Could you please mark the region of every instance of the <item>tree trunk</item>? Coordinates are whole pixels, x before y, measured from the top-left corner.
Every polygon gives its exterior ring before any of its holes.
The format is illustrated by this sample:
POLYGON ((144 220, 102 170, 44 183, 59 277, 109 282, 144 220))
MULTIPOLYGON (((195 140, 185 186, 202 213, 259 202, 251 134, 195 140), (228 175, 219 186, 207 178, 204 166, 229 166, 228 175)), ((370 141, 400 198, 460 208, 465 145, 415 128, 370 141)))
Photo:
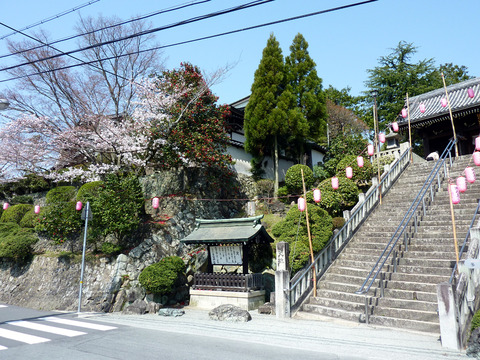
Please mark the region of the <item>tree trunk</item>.
POLYGON ((278 195, 279 183, 279 169, 278 171, 279 166, 279 162, 278 145, 277 137, 275 134, 274 141, 274 196, 276 199, 278 195))

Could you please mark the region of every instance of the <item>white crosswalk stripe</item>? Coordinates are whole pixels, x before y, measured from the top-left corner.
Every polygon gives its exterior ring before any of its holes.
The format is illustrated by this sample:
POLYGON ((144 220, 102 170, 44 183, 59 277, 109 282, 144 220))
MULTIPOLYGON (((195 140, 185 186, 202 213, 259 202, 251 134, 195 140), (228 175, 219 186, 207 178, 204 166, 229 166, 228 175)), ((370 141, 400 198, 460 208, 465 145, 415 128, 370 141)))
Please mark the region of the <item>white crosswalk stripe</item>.
POLYGON ((61 324, 72 326, 85 328, 102 331, 106 331, 116 329, 116 327, 108 326, 92 323, 85 322, 54 317, 49 317, 45 318, 42 318, 42 320, 48 321, 56 323, 61 324))
POLYGON ((9 322, 7 324, 16 326, 29 329, 45 332, 69 337, 73 337, 81 335, 85 335, 87 333, 78 331, 65 329, 60 328, 43 324, 27 321, 15 321, 9 322))
POLYGON ((36 344, 50 341, 50 339, 45 338, 37 336, 26 334, 23 333, 0 328, 0 337, 6 338, 12 340, 29 344, 36 344))

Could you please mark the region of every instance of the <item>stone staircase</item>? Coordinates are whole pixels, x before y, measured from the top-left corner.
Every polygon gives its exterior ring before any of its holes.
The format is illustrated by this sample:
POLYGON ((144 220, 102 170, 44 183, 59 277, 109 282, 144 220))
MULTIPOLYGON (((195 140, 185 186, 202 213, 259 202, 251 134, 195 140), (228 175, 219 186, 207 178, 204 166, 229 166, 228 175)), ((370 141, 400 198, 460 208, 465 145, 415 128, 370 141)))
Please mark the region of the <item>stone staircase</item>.
MULTIPOLYGON (((386 284, 383 297, 381 298, 378 279, 367 294, 372 315, 368 318, 371 324, 439 333, 436 286, 439 282, 448 281, 456 258, 455 253, 447 187, 447 181, 443 181, 442 186, 437 192, 433 202, 429 207, 426 215, 420 222, 417 234, 411 239, 406 252, 403 244, 397 246, 399 257, 397 271, 393 273, 393 266, 390 258, 383 268, 386 284)), ((354 293, 359 289, 404 216, 432 168, 434 163, 423 163, 410 165, 383 200, 382 205, 377 207, 318 283, 317 297, 311 297, 302 307, 298 315, 304 317, 312 313, 359 322, 365 311, 365 296, 354 293)), ((463 241, 477 203, 477 196, 480 186, 480 180, 467 186, 467 192, 461 195, 461 203, 455 206, 457 237, 460 247, 463 241)), ((451 170, 451 176, 455 178, 461 174, 471 157, 458 157, 451 170)))

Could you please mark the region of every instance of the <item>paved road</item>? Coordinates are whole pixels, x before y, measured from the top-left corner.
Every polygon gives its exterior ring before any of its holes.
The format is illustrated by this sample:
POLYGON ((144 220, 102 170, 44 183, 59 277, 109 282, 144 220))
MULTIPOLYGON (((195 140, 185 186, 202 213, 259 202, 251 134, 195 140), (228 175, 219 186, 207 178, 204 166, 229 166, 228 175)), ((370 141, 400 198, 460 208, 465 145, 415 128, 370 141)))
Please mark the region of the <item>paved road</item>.
POLYGON ((437 336, 413 332, 406 332, 324 319, 320 321, 297 319, 278 320, 274 316, 262 315, 252 310, 253 321, 245 323, 229 323, 209 320, 207 311, 186 308, 184 317, 171 318, 154 315, 132 316, 116 314, 82 314, 80 318, 73 314, 44 313, 9 306, 0 308, 0 345, 8 348, 0 351, 0 359, 24 359, 33 358, 37 360, 71 359, 75 360, 138 359, 227 359, 231 360, 268 359, 306 359, 335 360, 387 359, 434 360, 468 359, 464 353, 442 349, 437 336), (14 339, 4 337, 14 331, 48 340, 31 344, 14 339), (53 326, 61 331, 46 328, 33 328, 28 323, 53 326), (14 322, 27 322, 28 326, 23 328, 14 322), (64 323, 65 319, 75 323, 64 323), (98 324, 108 326, 103 329, 98 324))

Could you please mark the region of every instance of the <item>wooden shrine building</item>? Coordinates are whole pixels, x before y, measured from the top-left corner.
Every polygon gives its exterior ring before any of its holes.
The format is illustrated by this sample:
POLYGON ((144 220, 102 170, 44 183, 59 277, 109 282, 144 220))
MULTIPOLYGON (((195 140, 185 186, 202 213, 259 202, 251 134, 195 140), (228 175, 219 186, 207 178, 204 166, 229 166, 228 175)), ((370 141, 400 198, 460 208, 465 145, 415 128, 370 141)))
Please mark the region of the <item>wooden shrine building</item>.
POLYGON ((254 217, 246 218, 210 220, 197 219, 195 228, 191 234, 180 241, 187 245, 203 245, 207 247, 208 253, 208 268, 207 273, 195 273, 194 278, 194 284, 190 291, 190 305, 205 308, 211 308, 226 303, 237 305, 247 310, 254 309, 265 303, 265 290, 263 290, 262 274, 248 274, 248 256, 250 248, 253 244, 270 243, 274 242, 261 223, 262 215, 254 217), (241 268, 241 273, 215 273, 214 269, 221 266, 236 267, 241 268))
MULTIPOLYGON (((409 99, 410 121, 412 132, 416 132, 423 139, 424 151, 425 157, 432 152, 438 151, 440 155, 453 137, 453 129, 448 106, 442 106, 442 98, 446 98, 444 87, 411 98, 409 99)), ((474 78, 447 87, 448 95, 450 102, 458 145, 459 155, 471 154, 474 150, 474 145, 475 139, 480 133, 480 78, 474 78)), ((400 116, 398 120, 400 131, 408 134, 408 117, 404 118, 400 116)))

